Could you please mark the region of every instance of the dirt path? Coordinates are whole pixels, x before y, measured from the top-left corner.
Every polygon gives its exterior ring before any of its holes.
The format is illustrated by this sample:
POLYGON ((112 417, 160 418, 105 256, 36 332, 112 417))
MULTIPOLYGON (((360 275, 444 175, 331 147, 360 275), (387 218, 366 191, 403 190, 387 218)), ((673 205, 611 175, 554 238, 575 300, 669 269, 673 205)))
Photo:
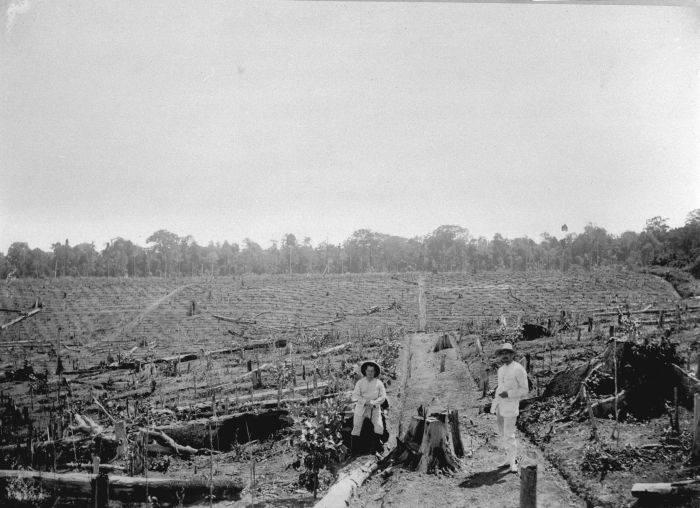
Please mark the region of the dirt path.
MULTIPOLYGON (((519 503, 519 476, 496 470, 503 457, 495 445, 497 441, 494 429, 495 416, 478 413, 479 393, 466 365, 458 358, 456 349, 445 349, 446 357, 445 372, 439 373, 440 353, 432 353, 432 347, 439 334, 418 334, 407 337, 401 356, 401 381, 393 384, 389 391, 393 407, 390 420, 392 435, 396 433, 400 418, 405 427, 420 405, 428 406, 430 411, 447 408, 459 410, 463 442, 466 450, 464 469, 453 476, 442 476, 422 474, 399 468, 386 480, 377 474, 362 486, 353 499, 352 506, 359 507, 388 506, 453 506, 486 507, 517 507, 519 503), (408 351, 412 352, 410 375, 406 380, 406 370, 408 351)), ((538 506, 547 507, 586 506, 583 502, 572 493, 565 481, 543 457, 539 450, 519 434, 520 454, 533 458, 538 464, 538 506)))

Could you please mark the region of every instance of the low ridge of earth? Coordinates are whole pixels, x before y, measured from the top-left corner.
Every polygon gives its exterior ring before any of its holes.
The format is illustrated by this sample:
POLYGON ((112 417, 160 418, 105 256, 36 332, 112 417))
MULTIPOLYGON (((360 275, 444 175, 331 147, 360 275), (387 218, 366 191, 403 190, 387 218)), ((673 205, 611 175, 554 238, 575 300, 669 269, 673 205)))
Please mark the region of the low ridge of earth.
MULTIPOLYGON (((510 507, 519 505, 520 477, 498 467, 504 459, 495 431, 495 416, 478 412, 483 401, 466 364, 459 356, 459 351, 453 347, 433 354, 433 346, 440 333, 407 335, 401 357, 401 379, 388 390, 392 405, 390 424, 393 437, 402 421, 404 429, 420 405, 428 408, 428 412, 440 409, 459 410, 460 426, 466 456, 462 460, 463 469, 452 475, 431 475, 413 472, 398 466, 387 479, 381 474, 375 475, 359 488, 350 505, 357 507, 393 506, 399 507, 418 506, 510 507), (444 373, 439 371, 440 355, 446 354, 444 373), (410 355, 410 370, 406 369, 410 355)), ((572 491, 556 470, 522 434, 518 434, 520 454, 538 463, 537 497, 539 507, 551 507, 586 506, 572 491)))

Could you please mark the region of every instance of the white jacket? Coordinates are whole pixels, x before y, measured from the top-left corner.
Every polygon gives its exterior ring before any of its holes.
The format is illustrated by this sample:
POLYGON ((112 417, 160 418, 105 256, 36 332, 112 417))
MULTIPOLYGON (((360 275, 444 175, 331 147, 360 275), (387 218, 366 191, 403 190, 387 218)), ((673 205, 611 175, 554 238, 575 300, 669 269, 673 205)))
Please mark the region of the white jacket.
POLYGON ((386 398, 386 390, 381 380, 375 378, 369 382, 365 376, 356 383, 352 396, 352 400, 358 403, 357 406, 360 407, 364 406, 365 402, 369 402, 373 405, 380 406, 386 398))
POLYGON ((499 415, 503 417, 516 417, 519 413, 519 401, 527 396, 529 392, 528 380, 525 368, 519 362, 513 361, 510 364, 501 366, 498 370, 498 384, 491 407, 491 413, 499 415), (504 399, 498 395, 506 390, 508 396, 504 399))

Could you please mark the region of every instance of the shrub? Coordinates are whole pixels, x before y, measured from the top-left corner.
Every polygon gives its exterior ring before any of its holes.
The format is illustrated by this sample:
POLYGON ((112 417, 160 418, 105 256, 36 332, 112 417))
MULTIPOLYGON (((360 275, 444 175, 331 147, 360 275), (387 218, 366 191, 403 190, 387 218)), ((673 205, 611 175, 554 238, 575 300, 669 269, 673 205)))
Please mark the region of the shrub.
POLYGON ((300 455, 300 463, 305 469, 300 475, 299 481, 301 485, 314 492, 315 497, 319 486, 319 473, 323 468, 330 469, 344 459, 348 451, 343 444, 341 432, 343 424, 346 401, 340 397, 326 400, 316 406, 310 415, 297 417, 298 436, 295 442, 300 455))

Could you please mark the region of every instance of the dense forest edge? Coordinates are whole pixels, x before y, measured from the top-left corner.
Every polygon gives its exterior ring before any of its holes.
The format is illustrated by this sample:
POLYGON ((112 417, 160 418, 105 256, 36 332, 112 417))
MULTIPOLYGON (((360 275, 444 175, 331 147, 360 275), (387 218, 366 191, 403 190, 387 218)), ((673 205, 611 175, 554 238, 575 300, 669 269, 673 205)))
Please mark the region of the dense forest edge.
POLYGON ((670 228, 667 219, 659 216, 648 219, 642 232, 627 231, 615 236, 599 226, 589 223, 581 233, 569 232, 566 225, 562 225, 560 238, 544 232, 539 243, 527 237, 508 239, 497 233, 490 239, 471 236, 466 228, 455 225, 443 225, 423 237, 406 238, 359 229, 341 244, 320 243, 314 247, 309 237, 300 241, 292 233, 265 249, 247 237, 241 245, 231 242, 198 244, 192 236, 181 236, 166 230, 157 231, 147 238, 145 247, 118 236, 99 250, 94 243, 70 244, 69 240, 54 243, 48 252, 30 246, 25 242, 13 242, 6 253, 0 252, 0 278, 82 276, 128 277, 220 275, 296 273, 346 273, 428 271, 437 272, 509 269, 519 271, 538 269, 558 270, 587 269, 603 266, 623 266, 633 269, 646 269, 664 277, 682 270, 700 279, 700 208, 689 213, 682 227, 670 228))

